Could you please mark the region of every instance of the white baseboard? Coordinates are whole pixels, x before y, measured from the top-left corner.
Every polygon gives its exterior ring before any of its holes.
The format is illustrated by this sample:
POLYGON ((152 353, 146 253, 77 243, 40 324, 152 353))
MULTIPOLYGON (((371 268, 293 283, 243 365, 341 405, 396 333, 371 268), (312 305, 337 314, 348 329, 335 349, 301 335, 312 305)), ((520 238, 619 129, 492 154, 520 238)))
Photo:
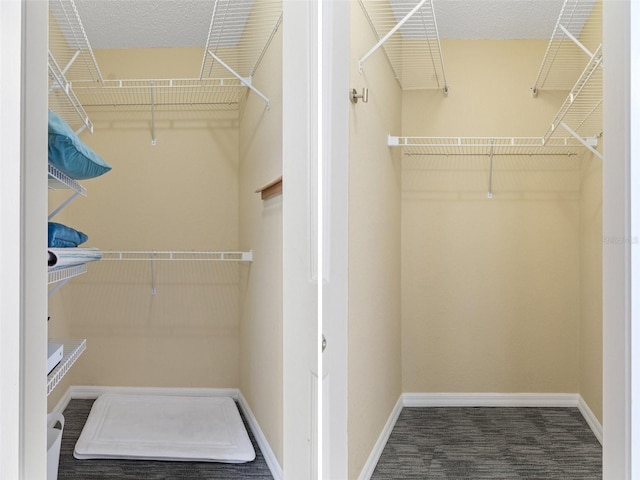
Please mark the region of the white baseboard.
POLYGON ((129 394, 162 395, 201 396, 219 396, 230 397, 237 401, 261 450, 267 464, 275 480, 283 480, 283 471, 277 459, 246 400, 238 389, 220 388, 175 388, 153 387, 126 387, 104 386, 70 386, 52 411, 62 413, 67 406, 71 399, 95 399, 102 394, 108 393, 129 394))
POLYGON ((402 393, 403 406, 410 407, 522 407, 577 407, 579 394, 563 394, 513 393, 499 393, 402 393))
POLYGON ((578 403, 577 407, 599 442, 602 446, 603 432, 603 428, 602 426, 587 404, 581 396, 579 396, 578 403))
POLYGON ((275 480, 283 480, 283 471, 276 457, 259 425, 259 424, 244 396, 239 391, 238 400, 241 407, 253 434, 262 452, 266 462, 275 480))
POLYGON ((381 433, 358 478, 358 480, 369 480, 373 473, 380 457, 395 425, 403 407, 403 396, 401 395, 395 405, 381 433))

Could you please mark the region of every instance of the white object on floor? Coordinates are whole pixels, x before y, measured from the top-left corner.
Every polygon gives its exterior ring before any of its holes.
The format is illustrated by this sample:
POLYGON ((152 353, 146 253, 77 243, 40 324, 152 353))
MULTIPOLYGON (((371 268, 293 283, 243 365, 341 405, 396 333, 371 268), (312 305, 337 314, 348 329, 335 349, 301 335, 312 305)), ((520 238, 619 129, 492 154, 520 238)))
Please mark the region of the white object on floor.
POLYGON ((249 462, 255 459, 255 452, 234 400, 228 397, 204 397, 149 395, 103 394, 94 402, 89 416, 75 447, 74 457, 78 459, 132 459, 182 461, 199 461, 233 463, 249 462))
POLYGON ((57 480, 62 435, 64 427, 64 416, 60 413, 54 412, 47 415, 47 480, 57 480), (59 424, 60 428, 57 428, 57 424, 59 424))

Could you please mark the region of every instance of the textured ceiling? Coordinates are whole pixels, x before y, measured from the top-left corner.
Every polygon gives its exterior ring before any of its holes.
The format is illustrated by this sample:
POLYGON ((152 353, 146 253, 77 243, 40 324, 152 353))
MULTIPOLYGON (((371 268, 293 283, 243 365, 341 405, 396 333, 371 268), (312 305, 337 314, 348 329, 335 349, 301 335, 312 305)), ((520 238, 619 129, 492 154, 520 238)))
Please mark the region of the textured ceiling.
MULTIPOLYGON (((94 48, 125 48, 205 46, 215 0, 75 0, 90 42, 94 48)), ((432 0, 441 38, 485 39, 530 38, 546 39, 550 37, 562 6, 562 0, 432 0)))

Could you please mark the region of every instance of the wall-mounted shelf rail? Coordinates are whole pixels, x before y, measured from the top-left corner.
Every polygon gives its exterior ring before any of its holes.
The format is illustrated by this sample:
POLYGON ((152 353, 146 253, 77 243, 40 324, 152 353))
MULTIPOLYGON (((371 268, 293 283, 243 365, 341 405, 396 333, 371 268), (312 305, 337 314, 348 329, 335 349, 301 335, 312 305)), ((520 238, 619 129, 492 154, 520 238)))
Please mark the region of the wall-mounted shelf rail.
POLYGON ((102 260, 111 261, 146 261, 150 262, 151 268, 151 294, 156 295, 156 262, 160 261, 165 262, 253 262, 253 251, 243 252, 221 251, 216 252, 208 251, 202 251, 198 252, 192 251, 104 251, 102 260))
MULTIPOLYGON (((389 147, 401 147, 404 155, 408 157, 429 157, 442 159, 446 162, 461 157, 472 159, 486 158, 488 162, 488 181, 487 198, 493 198, 493 186, 494 160, 498 157, 529 160, 538 157, 545 159, 561 157, 565 158, 576 157, 583 149, 585 145, 574 137, 552 138, 546 139, 542 137, 399 137, 389 135, 388 140, 389 147)), ((596 145, 598 139, 593 138, 584 140, 587 144, 596 145)))
POLYGON ((378 41, 359 61, 359 70, 362 71, 364 63, 373 53, 382 48, 391 66, 398 81, 403 89, 442 89, 444 94, 448 94, 448 88, 437 25, 432 0, 360 0, 361 5, 378 41))
POLYGON ((565 0, 535 80, 531 90, 535 96, 539 90, 569 90, 575 83, 582 70, 587 63, 595 54, 602 41, 602 2, 594 0, 565 0))
POLYGON ((51 339, 50 342, 58 344, 62 344, 64 355, 61 361, 47 376, 47 396, 52 392, 86 348, 86 340, 84 339, 79 340, 69 339, 51 339))
MULTIPOLYGON (((555 137, 547 139, 540 137, 402 137, 388 135, 388 147, 401 147, 405 156, 433 155, 444 156, 477 155, 509 156, 566 155, 578 155, 583 147, 583 143, 572 137, 555 137)), ((593 145, 597 145, 597 139, 593 138, 588 140, 593 145)))
POLYGON ((278 0, 265 0, 261 1, 243 0, 217 0, 214 6, 200 72, 200 79, 226 76, 230 73, 244 85, 263 99, 269 109, 269 100, 265 95, 252 85, 252 78, 269 45, 280 25, 282 18, 282 2, 278 0))
POLYGON ((220 261, 251 262, 253 259, 253 252, 217 251, 209 251, 109 251, 102 251, 102 261, 202 261, 220 261))

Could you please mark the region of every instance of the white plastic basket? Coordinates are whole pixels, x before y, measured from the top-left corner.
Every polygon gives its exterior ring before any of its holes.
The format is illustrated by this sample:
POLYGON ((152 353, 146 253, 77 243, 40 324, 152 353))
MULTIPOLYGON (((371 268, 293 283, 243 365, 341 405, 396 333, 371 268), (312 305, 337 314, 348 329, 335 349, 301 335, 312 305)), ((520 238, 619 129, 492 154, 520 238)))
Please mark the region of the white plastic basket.
POLYGON ((64 416, 60 413, 50 413, 47 417, 47 480, 57 480, 60 451, 62 435, 64 427, 64 416), (55 428, 59 424, 60 428, 55 428))

